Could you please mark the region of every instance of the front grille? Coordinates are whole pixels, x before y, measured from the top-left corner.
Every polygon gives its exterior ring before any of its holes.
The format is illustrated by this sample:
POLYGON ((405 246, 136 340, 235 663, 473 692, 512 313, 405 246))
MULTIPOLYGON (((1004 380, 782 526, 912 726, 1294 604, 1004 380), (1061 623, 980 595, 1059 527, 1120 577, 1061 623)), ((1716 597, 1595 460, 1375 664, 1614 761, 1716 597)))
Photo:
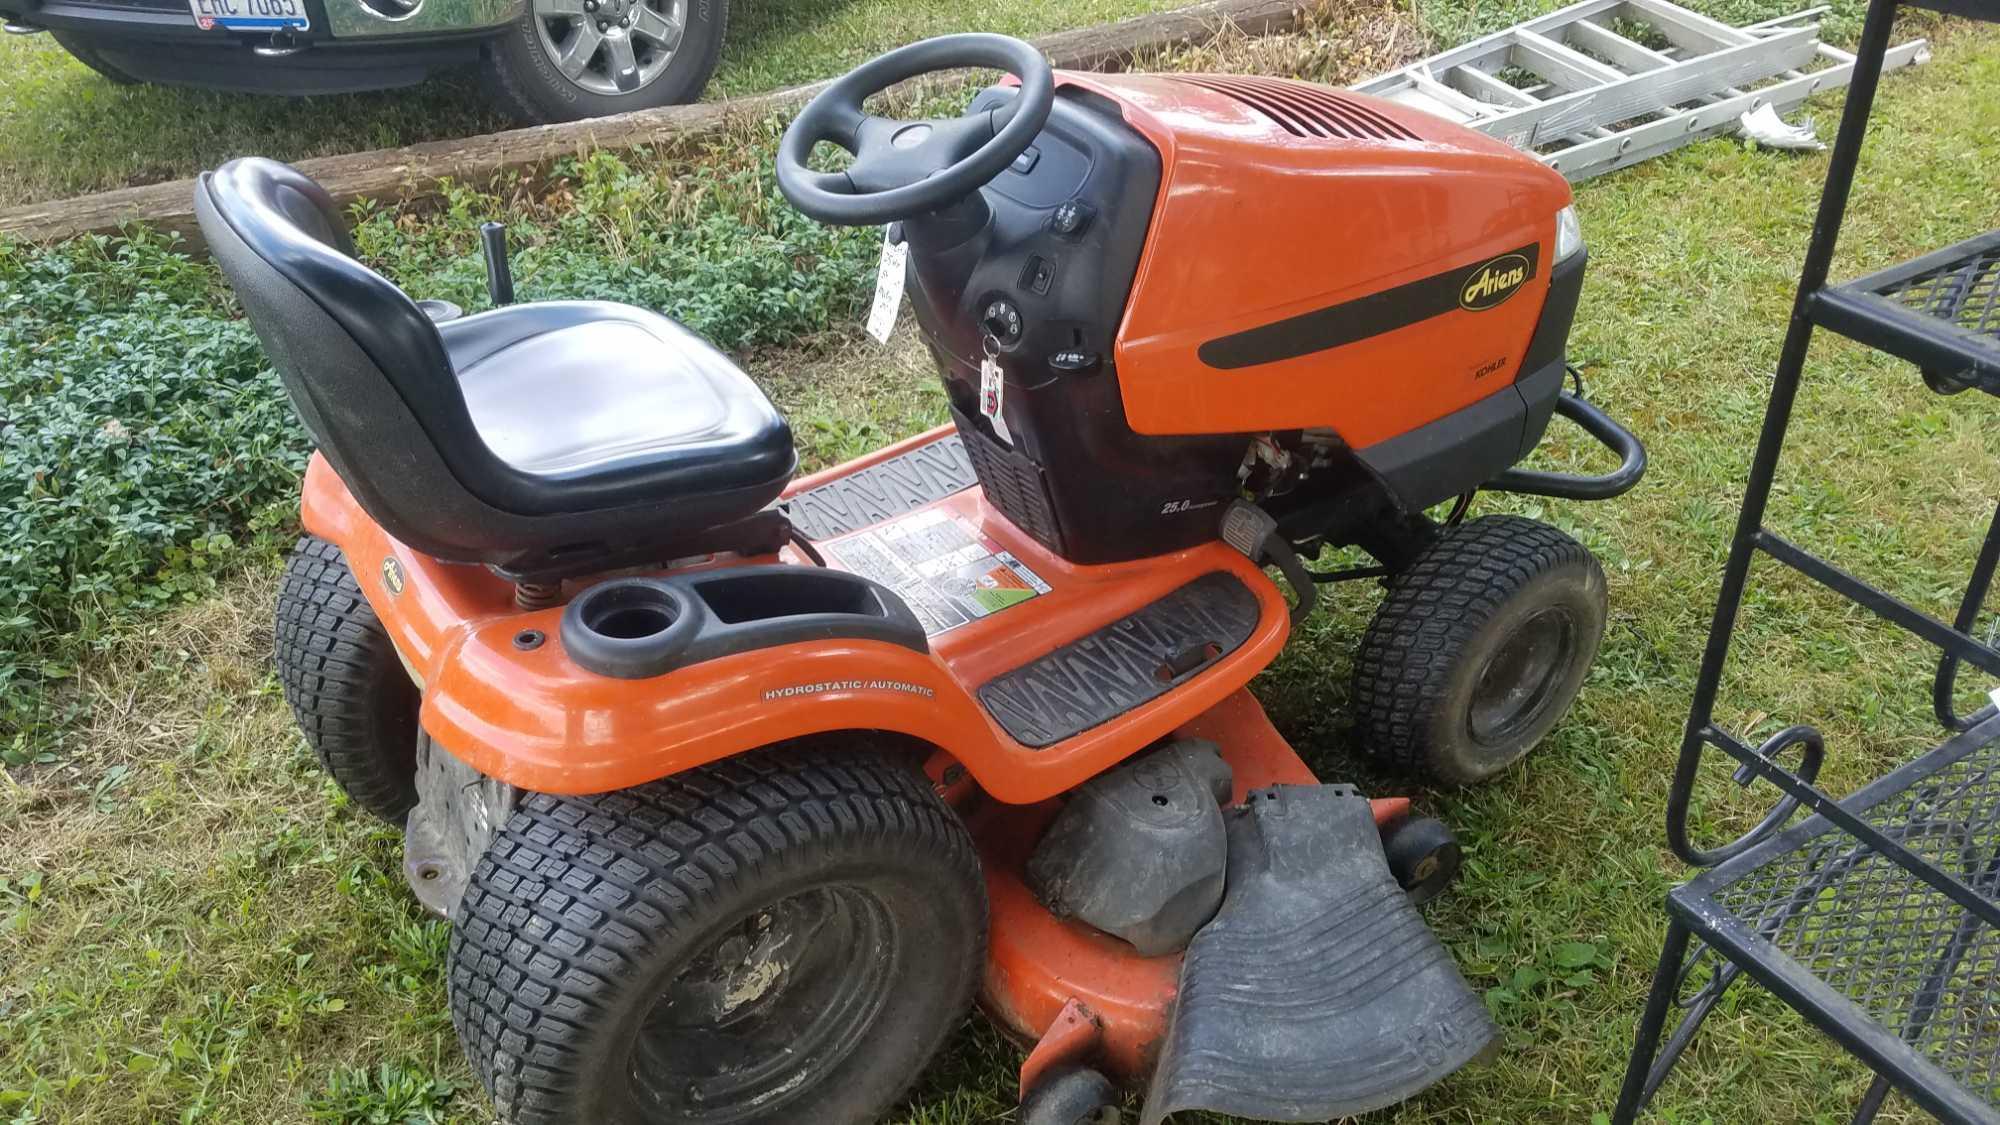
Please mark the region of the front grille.
POLYGON ((1181 77, 1180 81, 1228 96, 1266 116, 1295 136, 1334 139, 1418 141, 1416 134, 1358 98, 1324 86, 1293 80, 1240 76, 1199 75, 1181 77))

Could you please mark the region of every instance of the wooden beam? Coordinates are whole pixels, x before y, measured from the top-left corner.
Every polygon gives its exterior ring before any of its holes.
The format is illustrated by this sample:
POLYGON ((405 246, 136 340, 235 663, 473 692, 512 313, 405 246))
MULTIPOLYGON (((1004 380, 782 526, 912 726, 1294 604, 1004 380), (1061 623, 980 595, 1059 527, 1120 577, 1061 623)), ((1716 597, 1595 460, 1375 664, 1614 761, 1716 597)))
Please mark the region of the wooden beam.
MULTIPOLYGON (((638 111, 610 117, 547 125, 361 153, 301 160, 296 166, 321 184, 343 205, 359 200, 405 200, 433 195, 440 178, 481 184, 505 169, 537 166, 578 152, 680 143, 719 131, 732 121, 757 119, 796 108, 829 83, 819 82, 756 95, 638 111)), ((1033 41, 1058 69, 1117 70, 1140 54, 1185 45, 1209 42, 1231 27, 1252 37, 1289 31, 1314 0, 1206 0, 1188 7, 1046 36, 1033 41)), ((133 223, 181 234, 192 252, 204 248, 192 212, 194 180, 185 179, 0 210, 0 233, 28 242, 53 242, 90 234, 111 234, 133 223)))

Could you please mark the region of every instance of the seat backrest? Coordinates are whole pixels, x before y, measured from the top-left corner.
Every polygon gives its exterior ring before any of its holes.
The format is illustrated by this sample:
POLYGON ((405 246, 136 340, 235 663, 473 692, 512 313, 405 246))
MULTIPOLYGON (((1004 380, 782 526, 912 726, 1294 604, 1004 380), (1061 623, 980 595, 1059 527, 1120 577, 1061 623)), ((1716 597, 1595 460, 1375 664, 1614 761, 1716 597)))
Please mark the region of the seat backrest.
POLYGON ((393 536, 431 554, 468 561, 487 561, 477 528, 484 507, 479 482, 509 474, 478 435, 438 331, 409 295, 352 256, 352 243, 329 193, 296 169, 268 159, 246 157, 200 177, 196 191, 196 215, 211 252, 238 297, 305 425, 355 498, 393 536))

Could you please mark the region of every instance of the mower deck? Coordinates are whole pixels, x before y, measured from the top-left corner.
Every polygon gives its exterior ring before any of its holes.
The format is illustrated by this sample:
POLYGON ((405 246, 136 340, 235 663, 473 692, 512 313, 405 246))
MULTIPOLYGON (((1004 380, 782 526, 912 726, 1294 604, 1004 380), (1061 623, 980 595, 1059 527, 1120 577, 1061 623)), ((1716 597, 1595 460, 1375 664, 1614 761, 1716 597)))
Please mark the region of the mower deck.
MULTIPOLYGON (((1078 1003, 1097 1027, 1089 1046, 1093 1064, 1125 1082, 1143 1081, 1158 1057, 1180 981, 1182 954, 1139 957, 1130 945, 1083 924, 1056 918, 1038 901, 1021 877, 1028 856, 1060 804, 1050 801, 1031 806, 981 805, 966 818, 982 855, 992 918, 981 1003, 994 1022, 1024 1044, 1035 1042, 1055 1028, 1066 1005, 1078 1003)), ((1250 691, 1239 688, 1218 704, 1177 728, 1173 736, 1212 741, 1234 774, 1231 804, 1241 804, 1250 792, 1275 785, 1312 785, 1318 780, 1271 723, 1250 691)), ((1408 815, 1409 801, 1400 797, 1371 801, 1374 822, 1383 826, 1408 815)))

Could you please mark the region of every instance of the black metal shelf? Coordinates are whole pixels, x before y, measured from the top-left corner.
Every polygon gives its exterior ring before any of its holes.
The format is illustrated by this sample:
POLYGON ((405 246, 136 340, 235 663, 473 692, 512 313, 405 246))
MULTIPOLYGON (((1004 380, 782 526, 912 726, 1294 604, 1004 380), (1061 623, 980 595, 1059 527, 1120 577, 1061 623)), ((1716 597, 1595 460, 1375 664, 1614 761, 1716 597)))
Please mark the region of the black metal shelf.
MULTIPOLYGON (((1729 960, 1719 973, 1747 972, 1904 1089, 1927 1110, 1948 1122, 2000 1123, 2000 1043, 1988 1024, 1990 975, 2000 944, 2000 932, 1881 852, 1816 815, 1670 892, 1669 909, 1679 926, 1729 960)), ((1863 816, 1889 839, 1989 896, 2000 889, 2000 824, 1993 812, 2000 799, 2000 717, 1990 717, 1841 802, 1843 810, 1863 816)))
POLYGON ((2000 230, 1843 285, 1820 289, 1810 305, 1813 320, 1827 329, 1917 364, 1935 390, 1952 391, 1975 387, 2000 396, 2000 230))
POLYGON ((1897 17, 1905 5, 2000 22, 2000 0, 1870 0, 1848 95, 1730 550, 1667 802, 1667 844, 1683 861, 1708 871, 1669 894, 1667 934, 1611 1121, 1632 1125, 1736 979, 1747 976, 1765 986, 1876 1072, 1851 1121, 1868 1125, 1894 1089, 1952 1125, 2000 1125, 2000 896, 2000 690, 1970 714, 1961 714, 1960 666, 2000 677, 2000 645, 1974 635, 2000 570, 2000 504, 1950 625, 1771 532, 1765 519, 1816 329, 1824 328, 1917 364, 1940 394, 1975 388, 2000 396, 2000 231, 1844 285, 1829 285, 1829 274, 1897 17), (1931 692, 1936 718, 1952 736, 1934 750, 1842 800, 1817 786, 1821 765, 1835 751, 1811 725, 1791 725, 1753 747, 1715 723, 1715 708, 1756 555, 1776 560, 1940 650, 1931 692), (1735 761, 1737 783, 1768 785, 1779 798, 1761 822, 1737 838, 1714 846, 1696 840, 1690 826, 1704 756, 1714 750, 1735 761), (1792 828, 1784 827, 1802 809, 1814 815, 1792 828))

